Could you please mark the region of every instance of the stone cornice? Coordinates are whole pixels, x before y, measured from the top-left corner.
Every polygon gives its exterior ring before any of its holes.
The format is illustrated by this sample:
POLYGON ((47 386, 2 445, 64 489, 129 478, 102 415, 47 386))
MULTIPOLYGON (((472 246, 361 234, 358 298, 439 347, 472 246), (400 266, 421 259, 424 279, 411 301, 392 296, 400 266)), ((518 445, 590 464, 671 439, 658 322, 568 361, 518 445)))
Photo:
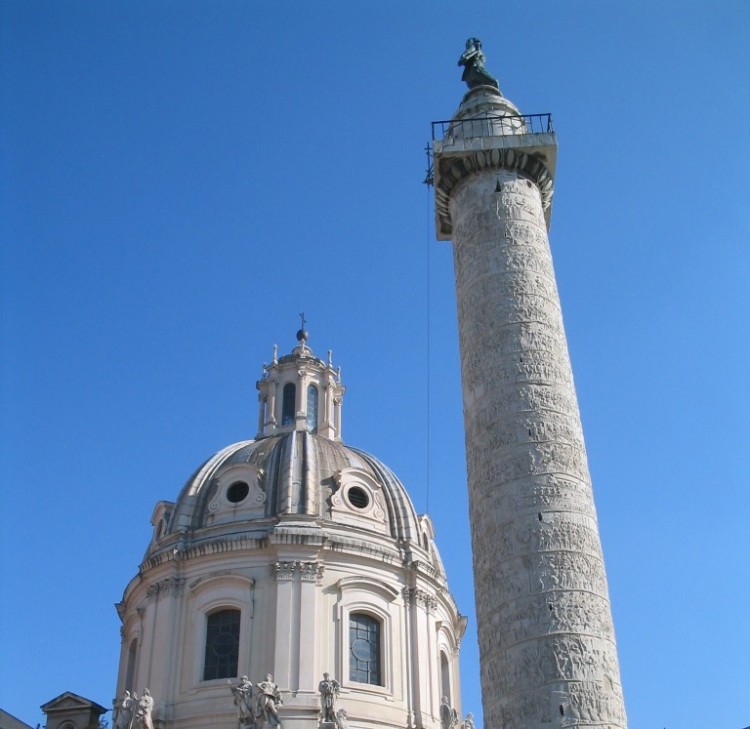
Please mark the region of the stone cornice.
POLYGON ((416 559, 409 563, 409 565, 414 571, 433 577, 437 577, 437 572, 434 566, 424 560, 416 559))
POLYGON ((267 544, 266 538, 254 538, 246 536, 233 537, 229 536, 223 536, 191 544, 187 544, 182 540, 157 553, 152 555, 141 564, 140 573, 142 574, 162 564, 174 561, 182 561, 210 555, 238 551, 263 549, 267 544))
POLYGON ((508 148, 497 148, 485 150, 465 151, 458 156, 454 155, 448 156, 436 155, 435 163, 439 168, 438 181, 435 188, 435 199, 436 211, 441 229, 447 232, 453 230, 450 215, 450 200, 454 188, 465 179, 486 170, 505 170, 517 172, 537 185, 540 191, 544 211, 548 210, 552 202, 553 190, 553 179, 544 163, 531 154, 508 148))

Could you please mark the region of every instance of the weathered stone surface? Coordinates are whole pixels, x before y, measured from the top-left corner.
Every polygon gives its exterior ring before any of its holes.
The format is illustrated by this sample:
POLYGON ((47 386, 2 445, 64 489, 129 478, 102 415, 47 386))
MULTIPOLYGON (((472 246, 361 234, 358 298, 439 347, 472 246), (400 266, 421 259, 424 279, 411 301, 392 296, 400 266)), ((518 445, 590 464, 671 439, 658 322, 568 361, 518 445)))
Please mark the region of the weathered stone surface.
POLYGON ((552 185, 541 185, 539 169, 532 181, 523 169, 534 150, 525 138, 522 153, 513 153, 513 139, 503 139, 503 150, 468 154, 464 165, 455 152, 447 163, 436 153, 436 165, 443 164, 440 203, 453 237, 460 340, 472 536, 485 724, 488 729, 550 729, 554 727, 626 727, 626 723, 606 580, 579 413, 546 228, 545 212, 552 185))

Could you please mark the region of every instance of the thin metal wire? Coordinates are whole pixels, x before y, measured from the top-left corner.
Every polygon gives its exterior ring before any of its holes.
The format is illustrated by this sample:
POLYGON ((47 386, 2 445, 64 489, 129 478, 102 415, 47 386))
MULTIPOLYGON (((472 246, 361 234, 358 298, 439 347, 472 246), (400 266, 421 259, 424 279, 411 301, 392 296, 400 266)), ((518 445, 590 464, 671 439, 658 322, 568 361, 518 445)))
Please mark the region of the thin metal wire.
POLYGON ((425 512, 429 514, 431 463, 431 340, 431 286, 430 263, 430 251, 431 241, 430 237, 431 205, 431 194, 429 185, 425 187, 426 195, 426 259, 427 277, 426 292, 427 300, 426 304, 427 314, 427 344, 426 348, 427 364, 427 394, 426 413, 427 417, 426 440, 426 505, 425 512))

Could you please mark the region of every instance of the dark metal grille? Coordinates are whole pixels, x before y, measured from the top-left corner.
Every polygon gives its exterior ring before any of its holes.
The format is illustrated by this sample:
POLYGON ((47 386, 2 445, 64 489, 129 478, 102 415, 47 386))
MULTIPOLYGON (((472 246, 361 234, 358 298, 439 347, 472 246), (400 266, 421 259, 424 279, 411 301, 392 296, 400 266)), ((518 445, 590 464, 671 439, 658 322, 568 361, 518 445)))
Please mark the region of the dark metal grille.
POLYGON ((237 677, 240 628, 240 610, 223 610, 208 616, 204 670, 204 680, 237 677))
POLYGON ((350 680, 358 682, 381 686, 380 623, 377 619, 365 614, 353 613, 350 617, 349 649, 350 657, 350 680))
POLYGON ((505 134, 509 135, 547 133, 553 132, 552 119, 550 112, 545 114, 517 115, 487 115, 458 120, 446 120, 432 122, 432 140, 449 142, 451 137, 468 139, 480 136, 487 136, 486 132, 482 133, 490 122, 492 126, 492 134, 501 136, 505 134))

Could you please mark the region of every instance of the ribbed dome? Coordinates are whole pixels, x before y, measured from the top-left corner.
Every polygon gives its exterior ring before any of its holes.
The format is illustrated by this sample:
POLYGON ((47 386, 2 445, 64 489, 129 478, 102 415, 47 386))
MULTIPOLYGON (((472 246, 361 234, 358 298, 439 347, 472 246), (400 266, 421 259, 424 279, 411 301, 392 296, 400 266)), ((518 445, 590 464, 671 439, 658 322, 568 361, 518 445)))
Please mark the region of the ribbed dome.
POLYGON ((303 431, 292 432, 234 444, 223 449, 206 461, 187 482, 174 506, 165 510, 150 554, 175 535, 208 536, 215 532, 244 532, 258 538, 280 521, 306 522, 309 527, 343 527, 370 532, 402 542, 419 541, 420 527, 416 512, 404 486, 388 467, 372 455, 330 439, 303 431))
POLYGON ((237 549, 264 550, 271 543, 306 544, 377 552, 381 557, 401 563, 426 560, 434 574, 444 580, 444 571, 434 540, 433 530, 428 516, 418 516, 403 484, 385 464, 366 452, 344 445, 341 439, 342 401, 345 390, 329 351, 327 363, 315 357, 303 336, 290 354, 280 357, 275 347, 271 365, 265 365, 257 387, 259 394, 258 437, 228 446, 209 458, 186 483, 176 502, 159 501, 151 519, 155 530, 143 565, 237 549))

